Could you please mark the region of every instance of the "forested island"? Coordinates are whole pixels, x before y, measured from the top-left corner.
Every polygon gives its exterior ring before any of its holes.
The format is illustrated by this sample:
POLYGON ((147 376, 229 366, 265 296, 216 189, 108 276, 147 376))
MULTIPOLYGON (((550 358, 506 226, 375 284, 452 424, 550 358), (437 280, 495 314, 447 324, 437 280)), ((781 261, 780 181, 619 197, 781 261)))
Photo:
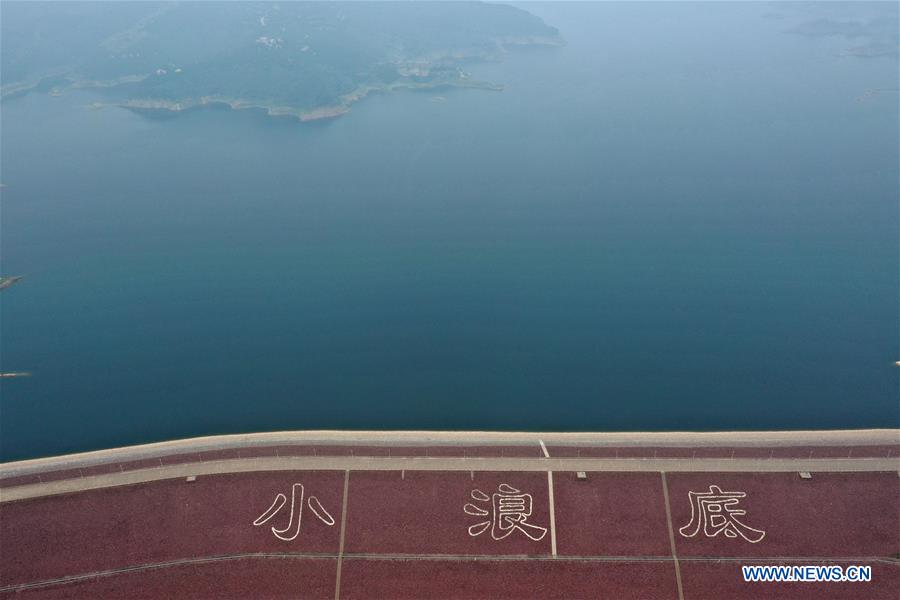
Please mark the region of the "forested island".
POLYGON ((474 80, 465 69, 467 63, 500 59, 509 48, 518 45, 562 45, 559 32, 532 14, 515 7, 477 2, 295 2, 273 3, 252 2, 126 3, 71 2, 67 3, 5 3, 3 8, 2 65, 2 94, 5 98, 33 91, 59 94, 75 87, 100 90, 111 104, 142 110, 178 111, 205 105, 224 104, 234 108, 260 108, 273 115, 286 115, 308 120, 339 116, 357 101, 374 92, 451 87, 503 89, 496 84, 474 80))

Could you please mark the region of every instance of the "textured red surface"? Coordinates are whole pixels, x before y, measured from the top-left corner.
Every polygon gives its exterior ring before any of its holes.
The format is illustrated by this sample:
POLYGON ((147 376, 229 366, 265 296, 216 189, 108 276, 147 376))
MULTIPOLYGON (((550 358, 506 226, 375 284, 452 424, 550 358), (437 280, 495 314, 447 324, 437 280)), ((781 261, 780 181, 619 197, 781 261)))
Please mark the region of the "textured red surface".
POLYGON ((390 448, 389 453, 390 456, 399 457, 407 457, 426 456, 426 448, 415 446, 401 446, 399 447, 390 448))
POLYGON ((426 455, 432 457, 466 457, 468 448, 461 446, 436 446, 426 448, 426 455))
POLYGON ((310 456, 314 455, 315 449, 309 446, 303 446, 284 445, 280 446, 272 446, 272 448, 275 452, 277 456, 310 456))
POLYGON ((886 457, 884 456, 896 457, 900 456, 900 445, 883 445, 879 446, 861 446, 853 448, 851 456, 856 457, 886 457))
MULTIPOLYGON (((273 471, 201 477, 191 484, 180 478, 0 504, 0 587, 137 566, 138 570, 17 592, 24 598, 333 598, 345 472, 341 471, 273 471), (252 526, 280 492, 290 497, 292 483, 304 483, 306 496, 315 495, 337 522, 332 527, 318 520, 306 504, 298 538, 288 543, 275 537, 270 526, 287 527, 289 505, 265 526, 252 526)), ((532 495, 534 511, 527 521, 549 529, 547 472, 354 471, 350 474, 341 598, 408 598, 672 598, 676 596, 661 476, 656 473, 589 472, 587 481, 578 481, 570 471, 554 473, 558 558, 551 558, 550 531, 538 542, 515 530, 505 539, 493 540, 490 528, 475 538, 467 528, 489 518, 464 513, 467 502, 492 510, 492 505, 472 499, 472 489, 492 495, 503 482, 532 495)), ((900 551, 900 479, 894 471, 882 473, 814 473, 811 480, 801 480, 796 473, 667 473, 670 504, 686 599, 753 598, 900 598, 900 566, 883 562, 900 551), (706 491, 711 485, 748 494, 741 502, 744 523, 766 531, 766 537, 756 545, 739 538, 686 538, 677 531, 691 519, 688 491, 706 491), (739 564, 755 558, 758 563, 815 564, 831 556, 839 564, 872 564, 875 580, 868 584, 744 584, 739 564)))
POLYGON ((574 458, 578 457, 589 458, 884 458, 900 456, 900 445, 876 445, 872 446, 838 447, 818 446, 756 447, 666 447, 642 446, 621 447, 559 446, 548 446, 550 457, 563 458, 574 458))
POLYGON ((125 471, 143 469, 163 467, 163 464, 160 458, 149 458, 134 461, 120 462, 121 470, 125 471))
MULTIPOLYGON (((0 487, 12 487, 20 485, 26 485, 39 483, 41 482, 41 478, 39 474, 28 474, 24 475, 20 475, 8 477, 0 480, 0 487)), ((116 467, 117 471, 118 467, 116 467)))
POLYGON ((386 472, 352 472, 350 477, 345 547, 346 552, 444 554, 462 554, 473 555, 496 554, 546 555, 550 553, 549 530, 540 541, 533 541, 517 530, 503 540, 492 540, 490 529, 475 537, 469 536, 468 527, 491 518, 465 514, 463 508, 467 503, 482 504, 490 512, 490 502, 482 503, 473 500, 470 494, 475 488, 481 490, 489 496, 498 490, 500 484, 505 483, 533 496, 533 514, 527 521, 545 528, 549 528, 547 473, 500 473, 476 472, 473 479, 469 472, 407 471, 402 479, 400 471, 386 472))
POLYGON ((307 495, 314 494, 337 521, 341 517, 344 473, 340 472, 280 472, 199 477, 193 484, 178 479, 0 504, 0 540, 4 549, 0 554, 0 586, 167 560, 252 552, 338 552, 339 524, 329 527, 305 509, 302 516, 300 536, 290 543, 277 539, 269 529, 273 525, 287 527, 291 485, 295 482, 305 483, 307 495), (255 527, 251 524, 271 505, 278 491, 287 495, 288 504, 266 525, 255 527))
POLYGON ((348 454, 354 456, 368 456, 383 457, 390 456, 391 448, 382 446, 351 446, 347 448, 348 450, 348 454))
POLYGON ((418 560, 371 560, 345 559, 342 568, 341 599, 372 599, 413 600, 429 599, 494 600, 532 598, 549 599, 613 598, 617 600, 636 599, 664 600, 677 598, 673 562, 575 562, 562 559, 550 560, 502 561, 485 559, 476 561, 418 560))
POLYGON ((531 446, 507 446, 501 447, 501 456, 507 457, 536 458, 544 456, 543 452, 539 445, 533 445, 531 446))
POLYGON ((671 556, 671 551, 666 519, 661 476, 655 473, 588 473, 588 480, 578 481, 572 472, 556 472, 554 476, 555 506, 558 549, 559 555, 582 556, 671 556))
POLYGON ((60 471, 50 472, 41 474, 41 482, 49 482, 74 478, 79 478, 83 476, 81 469, 77 468, 60 471))
POLYGON ((820 563, 809 561, 793 561, 787 564, 765 560, 765 564, 785 564, 793 566, 818 565, 822 564, 847 566, 851 564, 868 564, 872 566, 872 581, 867 583, 851 582, 755 583, 744 582, 741 572, 741 564, 764 564, 733 561, 707 562, 681 561, 680 565, 685 600, 720 600, 725 598, 733 600, 896 600, 900 595, 900 565, 858 562, 853 563, 839 562, 820 563))
POLYGON ((0 599, 13 598, 25 600, 54 600, 117 599, 142 600, 176 598, 183 600, 306 599, 329 600, 334 597, 336 559, 252 558, 186 565, 117 574, 61 585, 56 585, 24 590, 14 594, 0 594, 0 599))
POLYGON ((166 456, 162 456, 160 459, 163 465, 186 464, 184 463, 200 462, 202 459, 199 453, 190 453, 188 454, 178 454, 166 456))
POLYGON ((111 464, 103 464, 87 467, 83 467, 81 470, 84 477, 99 475, 117 472, 121 472, 122 469, 118 463, 113 463, 111 464))
MULTIPOLYGON (((503 454, 502 447, 498 446, 473 446, 466 448, 466 456, 479 457, 501 457, 503 454)), ((539 446, 535 445, 535 450, 539 450, 539 446)))
POLYGON ((276 449, 272 446, 253 446, 255 447, 238 448, 238 458, 244 458, 271 457, 276 457, 276 449))
POLYGON ((900 496, 900 479, 895 472, 879 473, 814 473, 811 480, 803 480, 795 473, 668 473, 669 492, 678 556, 731 556, 746 557, 809 556, 816 557, 891 556, 900 551, 900 512, 897 507, 900 496), (724 491, 741 491, 747 494, 738 506, 747 513, 740 518, 746 525, 765 531, 766 535, 759 543, 750 543, 739 537, 730 539, 721 534, 715 537, 705 537, 702 532, 691 538, 680 535, 679 529, 692 520, 688 491, 707 492, 711 484, 717 485, 724 491))
POLYGON ((238 458, 238 450, 235 448, 200 452, 199 454, 201 461, 210 461, 232 459, 238 458))

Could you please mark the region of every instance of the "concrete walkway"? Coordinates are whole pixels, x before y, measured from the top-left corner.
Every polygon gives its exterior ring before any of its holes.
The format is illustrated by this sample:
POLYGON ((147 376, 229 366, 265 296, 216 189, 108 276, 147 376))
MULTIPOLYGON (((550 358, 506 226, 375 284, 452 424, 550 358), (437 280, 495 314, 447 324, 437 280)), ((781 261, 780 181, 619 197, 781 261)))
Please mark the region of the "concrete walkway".
POLYGON ((617 458, 473 458, 427 457, 354 457, 350 456, 308 457, 272 457, 232 459, 172 465, 13 487, 0 490, 0 503, 37 497, 192 476, 261 471, 300 470, 349 470, 358 471, 377 470, 494 471, 567 471, 669 472, 848 472, 900 471, 900 458, 776 459, 701 459, 617 458))
POLYGON ((304 446, 327 445, 366 445, 398 448, 408 446, 508 446, 549 445, 590 447, 647 447, 658 446, 695 448, 712 447, 763 447, 900 445, 900 429, 869 429, 864 430, 800 431, 647 432, 578 432, 402 431, 291 431, 222 435, 191 438, 4 463, 0 463, 0 478, 49 471, 199 452, 283 445, 304 446))

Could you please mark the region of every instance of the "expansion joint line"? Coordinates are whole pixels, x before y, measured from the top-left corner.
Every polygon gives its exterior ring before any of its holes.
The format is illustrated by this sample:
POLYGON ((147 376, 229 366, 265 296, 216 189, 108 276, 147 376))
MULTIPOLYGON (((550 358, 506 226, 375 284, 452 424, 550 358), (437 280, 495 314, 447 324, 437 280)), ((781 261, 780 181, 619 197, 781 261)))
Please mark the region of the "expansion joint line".
MULTIPOLYGON (((549 513, 550 523, 551 547, 552 557, 557 558, 557 542, 555 516, 555 506, 554 489, 553 474, 552 470, 547 470, 548 482, 549 513)), ((543 440, 539 439, 538 441, 544 458, 550 459, 550 455, 546 446, 543 440)))
POLYGON ((336 570, 335 591, 335 600, 339 600, 340 596, 342 561, 344 553, 348 496, 350 469, 345 471, 341 517, 339 545, 336 570))
POLYGON ((660 471, 661 477, 667 522, 672 558, 674 563, 677 589, 679 600, 684 600, 683 586, 681 576, 679 560, 677 556, 675 542, 668 490, 666 474, 665 471, 660 471))
POLYGON ((548 483, 549 505, 550 530, 551 540, 551 552, 553 557, 557 558, 557 539, 556 532, 555 511, 554 488, 553 474, 552 470, 547 472, 548 483))

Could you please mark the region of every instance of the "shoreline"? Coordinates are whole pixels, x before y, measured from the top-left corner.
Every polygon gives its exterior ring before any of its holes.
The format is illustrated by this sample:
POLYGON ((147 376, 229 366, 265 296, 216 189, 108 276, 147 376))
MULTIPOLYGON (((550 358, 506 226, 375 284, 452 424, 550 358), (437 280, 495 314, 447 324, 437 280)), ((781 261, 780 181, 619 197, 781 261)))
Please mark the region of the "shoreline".
POLYGON ((503 85, 474 80, 454 80, 417 83, 408 81, 379 86, 365 85, 341 97, 338 103, 310 108, 302 108, 285 105, 276 105, 258 101, 211 96, 173 100, 136 99, 117 102, 96 102, 91 104, 91 108, 103 108, 110 107, 127 109, 137 112, 176 114, 193 110, 220 107, 234 111, 249 110, 263 111, 267 117, 284 117, 291 118, 303 123, 337 118, 351 111, 352 106, 373 94, 386 94, 407 91, 416 92, 435 91, 445 89, 475 89, 489 91, 503 91, 503 85))
POLYGON ((560 446, 640 447, 653 446, 692 448, 730 446, 736 447, 851 446, 900 445, 900 429, 859 429, 845 430, 671 432, 530 432, 452 431, 303 430, 202 436, 0 463, 0 477, 55 470, 66 467, 102 464, 113 461, 142 459, 222 449, 308 444, 400 447, 404 446, 533 445, 544 443, 560 446))

